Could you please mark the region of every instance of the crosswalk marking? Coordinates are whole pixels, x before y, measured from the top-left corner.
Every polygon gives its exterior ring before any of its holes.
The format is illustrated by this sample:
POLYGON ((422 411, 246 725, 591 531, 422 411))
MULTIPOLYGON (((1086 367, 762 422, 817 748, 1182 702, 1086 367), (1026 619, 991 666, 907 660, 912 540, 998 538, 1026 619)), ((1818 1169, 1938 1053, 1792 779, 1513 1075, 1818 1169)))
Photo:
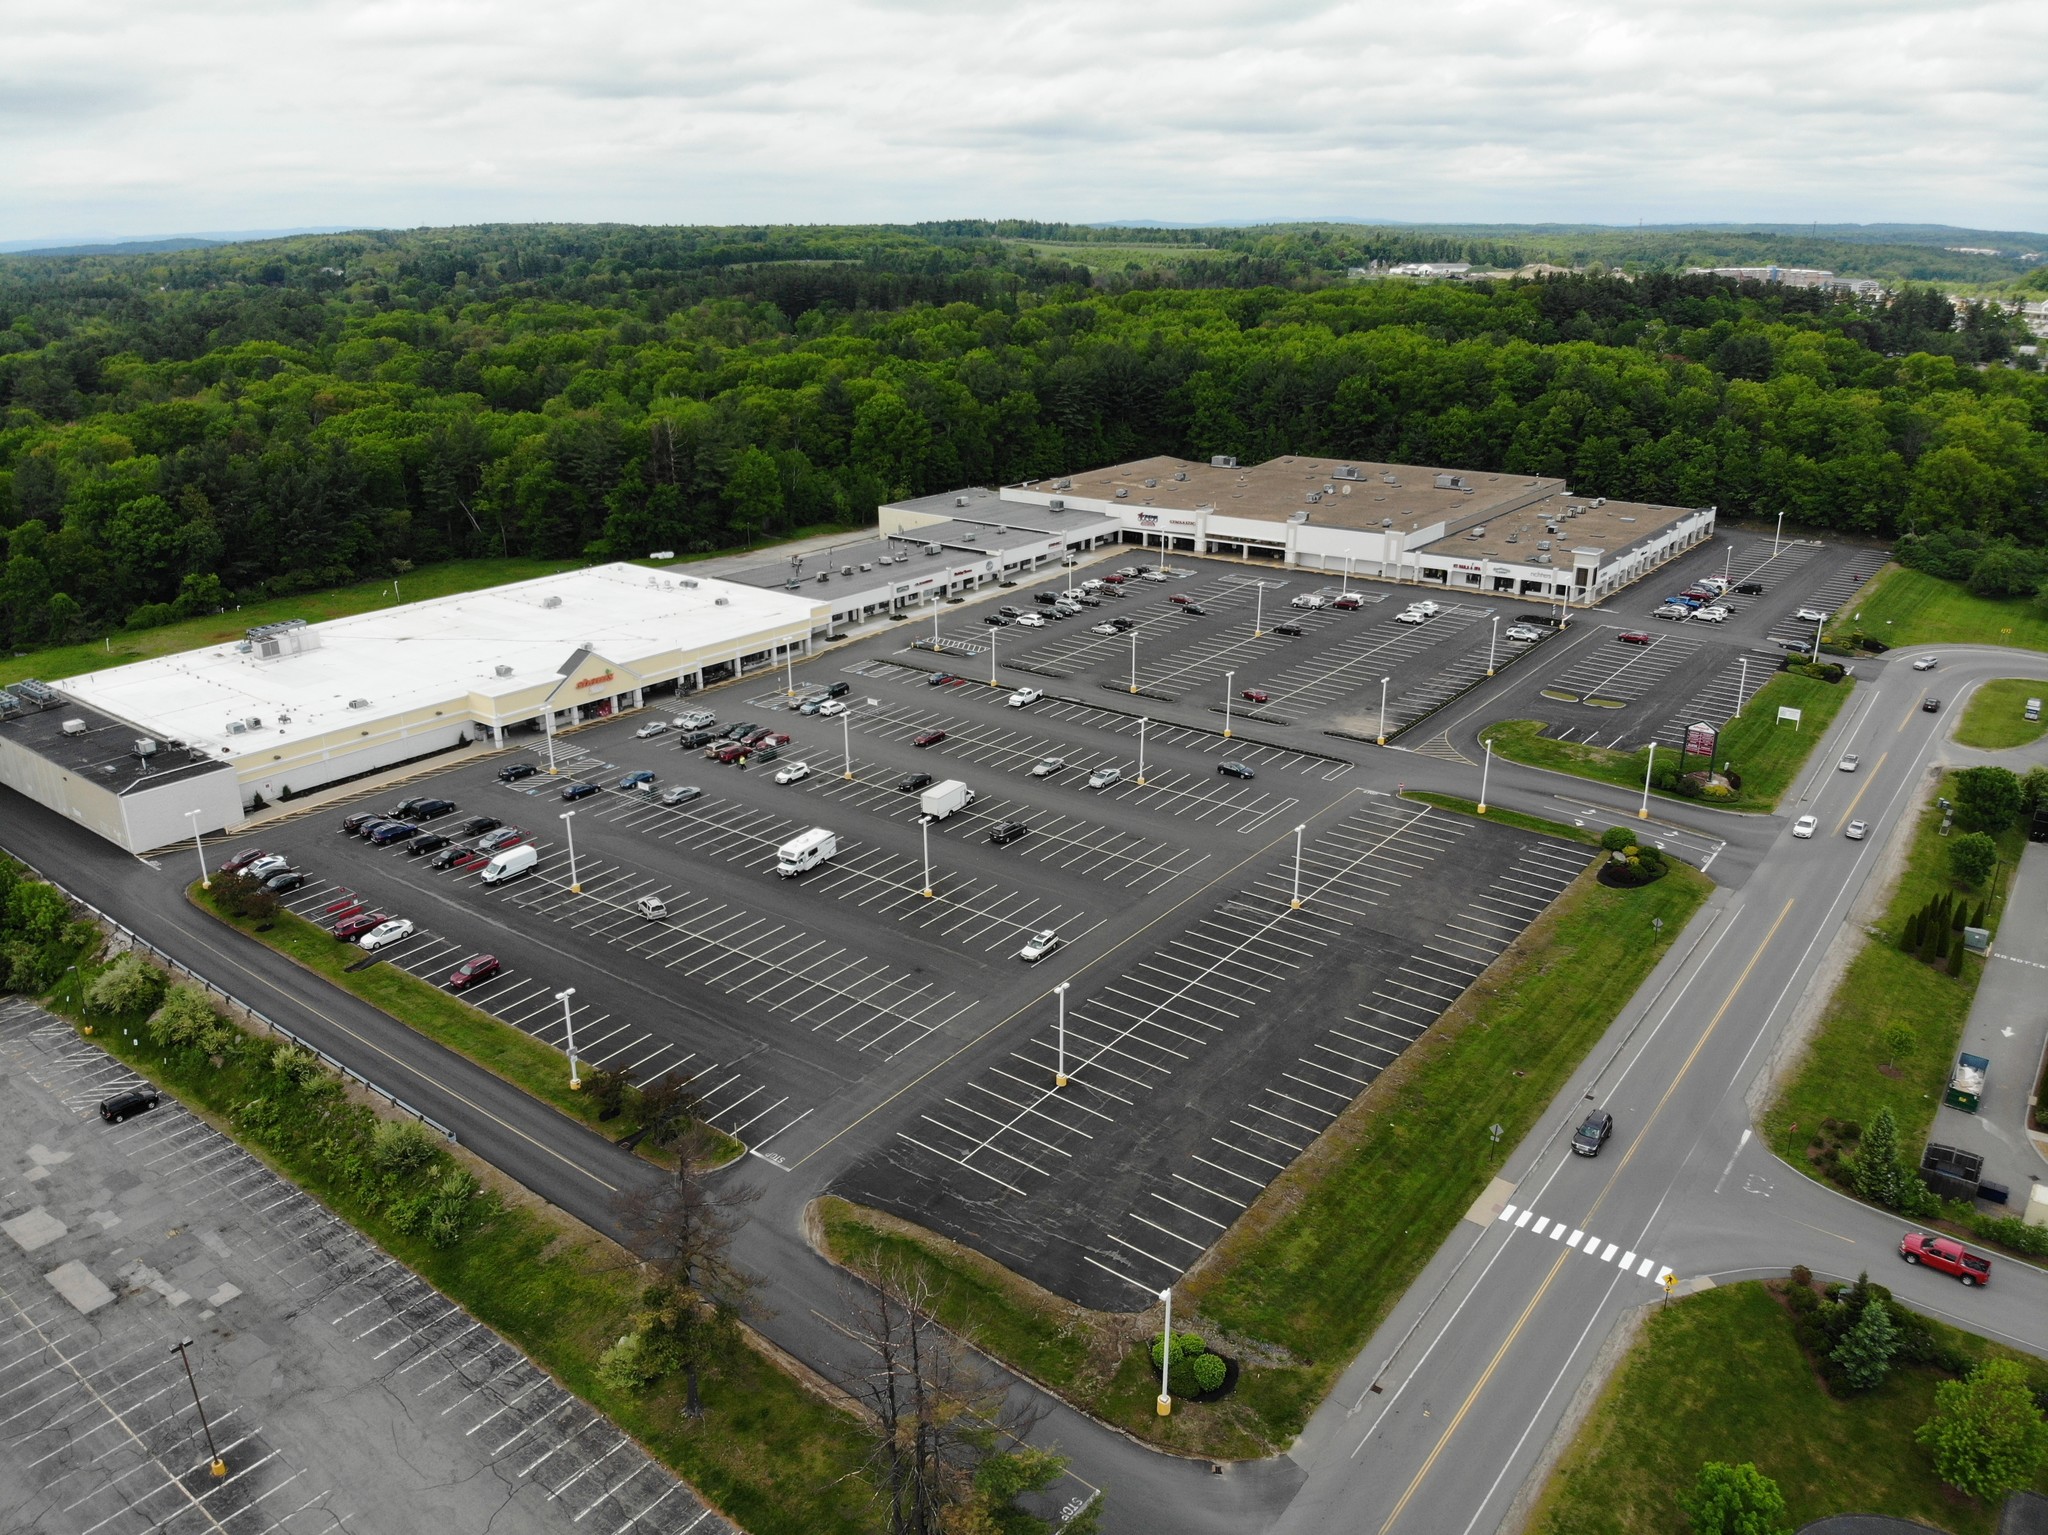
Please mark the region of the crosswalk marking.
MULTIPOLYGON (((1615 1262, 1619 1244, 1586 1233, 1583 1229, 1571 1228, 1569 1223, 1535 1215, 1535 1211, 1509 1203, 1503 1206, 1496 1220, 1516 1231, 1528 1229, 1533 1236, 1547 1236, 1550 1240, 1563 1242, 1566 1248, 1580 1251, 1602 1263, 1615 1262)), ((1650 1279, 1662 1287, 1674 1271, 1657 1265, 1654 1259, 1629 1250, 1620 1252, 1616 1266, 1623 1272, 1633 1271, 1636 1278, 1650 1279)))

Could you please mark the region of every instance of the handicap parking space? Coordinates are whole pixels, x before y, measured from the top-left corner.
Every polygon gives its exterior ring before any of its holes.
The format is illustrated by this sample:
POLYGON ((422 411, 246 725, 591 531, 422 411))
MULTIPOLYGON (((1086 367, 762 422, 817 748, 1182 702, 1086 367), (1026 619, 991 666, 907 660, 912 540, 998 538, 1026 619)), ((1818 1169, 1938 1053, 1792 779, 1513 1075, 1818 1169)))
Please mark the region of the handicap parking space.
POLYGON ((1055 997, 1041 998, 1031 1027, 996 1055, 946 1078, 900 1121, 893 1143, 872 1152, 835 1180, 834 1191, 935 1227, 1082 1304, 1132 1310, 1184 1273, 1266 1186, 1585 866, 1583 849, 1373 796, 1352 796, 1304 835, 1298 882, 1291 838, 1283 835, 1201 914, 1081 972, 1061 1026, 1055 997))

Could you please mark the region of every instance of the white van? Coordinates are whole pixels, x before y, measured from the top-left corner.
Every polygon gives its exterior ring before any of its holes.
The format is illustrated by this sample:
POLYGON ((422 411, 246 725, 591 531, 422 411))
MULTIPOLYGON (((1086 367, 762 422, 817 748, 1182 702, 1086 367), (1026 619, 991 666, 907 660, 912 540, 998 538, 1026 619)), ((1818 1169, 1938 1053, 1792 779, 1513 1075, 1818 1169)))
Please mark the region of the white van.
POLYGON ((523 844, 503 850, 492 857, 481 872, 480 879, 487 884, 497 884, 511 879, 531 870, 538 862, 538 850, 530 844, 523 844))
POLYGON ((837 849, 836 834, 826 828, 812 828, 778 848, 777 875, 786 878, 805 872, 836 856, 837 849))
POLYGON ((656 921, 663 920, 669 915, 665 902, 658 896, 642 896, 633 903, 633 912, 644 921, 656 921))
POLYGON ((2042 712, 2042 700, 2037 697, 2026 699, 2024 711, 2024 719, 2031 722, 2040 720, 2042 712))

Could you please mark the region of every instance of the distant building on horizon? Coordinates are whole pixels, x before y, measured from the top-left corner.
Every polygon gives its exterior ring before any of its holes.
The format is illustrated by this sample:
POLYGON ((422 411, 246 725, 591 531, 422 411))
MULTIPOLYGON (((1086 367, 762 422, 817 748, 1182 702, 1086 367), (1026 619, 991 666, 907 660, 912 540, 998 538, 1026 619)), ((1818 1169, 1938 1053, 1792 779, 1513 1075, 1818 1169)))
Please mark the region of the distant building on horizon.
POLYGON ((1830 270, 1787 267, 1771 265, 1757 266, 1701 268, 1687 268, 1688 275, 1714 275, 1802 288, 1819 288, 1852 293, 1858 296, 1876 296, 1885 291, 1884 284, 1874 279, 1842 278, 1830 270))

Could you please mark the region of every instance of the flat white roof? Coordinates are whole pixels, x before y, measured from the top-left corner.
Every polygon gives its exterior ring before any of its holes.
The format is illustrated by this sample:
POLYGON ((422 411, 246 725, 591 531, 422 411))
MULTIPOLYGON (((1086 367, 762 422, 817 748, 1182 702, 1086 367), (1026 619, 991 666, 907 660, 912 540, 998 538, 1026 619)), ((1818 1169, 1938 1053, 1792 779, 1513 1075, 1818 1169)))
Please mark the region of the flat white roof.
POLYGON ((613 663, 641 671, 665 658, 708 653, 711 660, 757 651, 785 636, 806 634, 823 607, 806 595, 619 563, 403 605, 306 626, 317 646, 266 660, 237 641, 64 679, 63 692, 160 737, 205 747, 227 760, 385 717, 477 694, 498 700, 555 680, 575 653, 587 648, 613 663), (253 730, 230 734, 229 720, 259 719, 253 730))

